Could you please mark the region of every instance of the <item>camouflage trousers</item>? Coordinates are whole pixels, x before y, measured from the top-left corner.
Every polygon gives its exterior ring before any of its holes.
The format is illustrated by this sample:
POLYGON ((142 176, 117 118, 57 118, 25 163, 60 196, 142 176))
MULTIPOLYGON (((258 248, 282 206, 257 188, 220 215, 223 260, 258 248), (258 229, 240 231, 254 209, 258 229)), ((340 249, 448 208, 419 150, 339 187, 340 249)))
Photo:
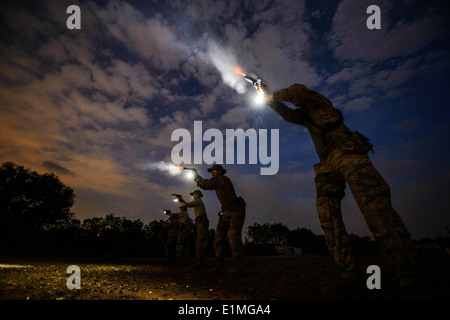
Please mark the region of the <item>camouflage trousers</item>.
POLYGON ((339 146, 324 162, 314 165, 316 176, 315 180, 317 193, 316 205, 322 229, 323 229, 327 245, 341 271, 342 277, 347 278, 353 278, 359 276, 359 268, 351 247, 349 238, 342 219, 341 210, 341 201, 344 197, 344 191, 347 183, 356 201, 359 208, 365 219, 378 247, 389 261, 395 268, 400 284, 406 284, 417 276, 416 261, 416 252, 409 232, 406 228, 397 212, 392 207, 390 197, 390 187, 374 167, 367 154, 348 154, 339 146))
POLYGON ((214 245, 215 253, 216 257, 225 257, 226 239, 228 233, 230 249, 233 257, 242 257, 244 254, 244 249, 242 239, 242 229, 244 224, 245 218, 245 207, 240 210, 235 211, 229 210, 225 210, 222 215, 219 219, 216 230, 214 241, 214 245))
POLYGON ((190 225, 180 223, 179 226, 177 242, 177 248, 176 246, 177 252, 177 257, 188 257, 190 253, 188 242, 189 235, 190 235, 192 230, 191 229, 190 225))
POLYGON ((175 257, 176 255, 176 249, 178 233, 178 225, 176 225, 170 227, 168 233, 168 237, 164 247, 165 251, 165 257, 170 258, 175 257))
POLYGON ((198 216, 196 219, 196 228, 197 232, 196 245, 196 257, 199 258, 205 257, 208 238, 209 225, 209 221, 206 215, 205 214, 198 216))

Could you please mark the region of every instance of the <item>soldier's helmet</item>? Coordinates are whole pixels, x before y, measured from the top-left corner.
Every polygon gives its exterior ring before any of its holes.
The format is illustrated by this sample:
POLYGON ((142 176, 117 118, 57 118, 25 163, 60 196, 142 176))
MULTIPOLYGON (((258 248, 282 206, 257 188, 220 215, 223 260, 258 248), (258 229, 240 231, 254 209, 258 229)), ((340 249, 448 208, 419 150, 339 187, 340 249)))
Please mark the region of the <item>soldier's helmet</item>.
POLYGON ((209 167, 207 170, 208 172, 212 172, 214 170, 221 170, 223 173, 224 174, 226 173, 226 169, 225 169, 220 165, 218 164, 213 165, 210 169, 209 167))

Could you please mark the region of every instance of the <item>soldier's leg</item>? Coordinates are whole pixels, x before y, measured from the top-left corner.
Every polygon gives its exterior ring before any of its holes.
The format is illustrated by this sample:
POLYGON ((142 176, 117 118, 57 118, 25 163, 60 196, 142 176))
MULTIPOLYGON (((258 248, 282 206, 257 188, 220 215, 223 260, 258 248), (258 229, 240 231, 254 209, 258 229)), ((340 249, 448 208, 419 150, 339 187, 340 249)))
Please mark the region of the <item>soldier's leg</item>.
POLYGON ((177 241, 176 246, 176 256, 178 257, 182 257, 183 253, 183 247, 182 236, 183 238, 182 232, 182 228, 181 223, 178 229, 177 241))
POLYGON ((232 212, 229 229, 229 241, 231 250, 233 257, 242 257, 244 254, 244 248, 242 240, 242 230, 245 220, 245 209, 241 210, 232 212))
POLYGON ((207 273, 221 273, 226 271, 224 263, 225 250, 226 246, 226 238, 228 233, 231 216, 225 212, 219 219, 217 226, 213 244, 215 252, 216 260, 216 264, 211 268, 207 270, 207 273))
POLYGON ((228 269, 228 273, 239 274, 243 272, 243 265, 244 247, 242 241, 242 230, 245 219, 245 207, 242 207, 241 209, 232 213, 232 217, 230 222, 229 237, 229 241, 231 250, 234 260, 234 266, 228 269))
POLYGON ((417 257, 411 235, 403 223, 400 217, 392 206, 390 196, 390 188, 386 182, 375 168, 366 154, 361 155, 347 154, 343 154, 336 163, 339 170, 345 178, 358 205, 378 245, 388 260, 392 263, 396 270, 400 285, 407 285, 418 276, 417 265, 417 257))
POLYGON ((180 257, 188 257, 189 255, 189 248, 187 242, 188 237, 190 233, 188 227, 184 225, 180 224, 179 233, 178 232, 177 251, 177 256, 180 257))
POLYGON ((336 263, 340 269, 342 278, 351 279, 359 278, 359 269, 358 264, 354 256, 349 237, 347 233, 342 219, 341 210, 341 201, 345 194, 345 181, 342 176, 333 171, 325 164, 315 164, 314 168, 316 175, 315 181, 317 194, 316 199, 316 205, 321 226, 324 232, 326 243, 336 263))
POLYGON ((216 257, 221 257, 223 258, 225 254, 226 242, 226 238, 228 233, 231 217, 231 215, 224 212, 224 214, 220 217, 218 222, 214 239, 214 244, 213 242, 216 257))
POLYGON ((175 257, 176 253, 176 249, 177 239, 176 237, 170 236, 166 242, 164 247, 165 251, 165 257, 167 258, 171 258, 175 257))
POLYGON ((170 245, 169 241, 166 241, 165 245, 164 246, 164 255, 166 258, 170 257, 170 245))
POLYGON ((205 256, 208 237, 208 233, 209 223, 207 218, 203 216, 199 216, 196 221, 197 229, 196 250, 196 254, 197 258, 202 258, 205 256))

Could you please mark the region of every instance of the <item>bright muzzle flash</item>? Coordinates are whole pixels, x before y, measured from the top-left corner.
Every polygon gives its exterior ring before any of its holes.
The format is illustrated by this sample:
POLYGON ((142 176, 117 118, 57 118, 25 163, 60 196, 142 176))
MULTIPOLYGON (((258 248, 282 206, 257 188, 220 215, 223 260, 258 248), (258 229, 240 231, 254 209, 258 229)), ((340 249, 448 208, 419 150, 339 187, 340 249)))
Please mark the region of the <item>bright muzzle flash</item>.
POLYGON ((242 70, 240 67, 236 67, 234 68, 233 69, 234 73, 237 75, 239 75, 245 77, 246 75, 242 70))
MULTIPOLYGON (((188 170, 184 172, 184 178, 187 180, 192 180, 194 177, 194 173, 192 171, 188 170)), ((176 165, 176 168, 179 170, 180 174, 183 173, 184 169, 184 167, 180 165, 176 165)), ((176 199, 175 201, 177 201, 176 199)))
POLYGON ((187 171, 185 174, 186 179, 191 180, 194 178, 194 173, 191 171, 187 171))
POLYGON ((257 92, 256 96, 255 97, 254 102, 257 106, 261 106, 265 105, 265 99, 266 101, 265 93, 261 91, 262 92, 257 92))

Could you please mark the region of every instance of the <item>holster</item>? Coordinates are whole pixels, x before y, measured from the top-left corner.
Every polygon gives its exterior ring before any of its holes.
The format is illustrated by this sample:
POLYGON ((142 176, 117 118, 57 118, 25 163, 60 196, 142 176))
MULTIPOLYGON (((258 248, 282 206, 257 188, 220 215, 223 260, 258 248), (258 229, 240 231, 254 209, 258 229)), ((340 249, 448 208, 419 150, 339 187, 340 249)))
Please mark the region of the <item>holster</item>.
POLYGON ((366 153, 370 151, 374 152, 373 148, 373 144, 368 141, 371 140, 356 130, 352 132, 347 126, 343 124, 328 134, 330 139, 334 141, 344 152, 349 153, 355 153, 362 154, 366 153))
POLYGON ((227 209, 234 211, 245 210, 246 203, 244 199, 241 197, 237 197, 230 201, 227 207, 227 209))

